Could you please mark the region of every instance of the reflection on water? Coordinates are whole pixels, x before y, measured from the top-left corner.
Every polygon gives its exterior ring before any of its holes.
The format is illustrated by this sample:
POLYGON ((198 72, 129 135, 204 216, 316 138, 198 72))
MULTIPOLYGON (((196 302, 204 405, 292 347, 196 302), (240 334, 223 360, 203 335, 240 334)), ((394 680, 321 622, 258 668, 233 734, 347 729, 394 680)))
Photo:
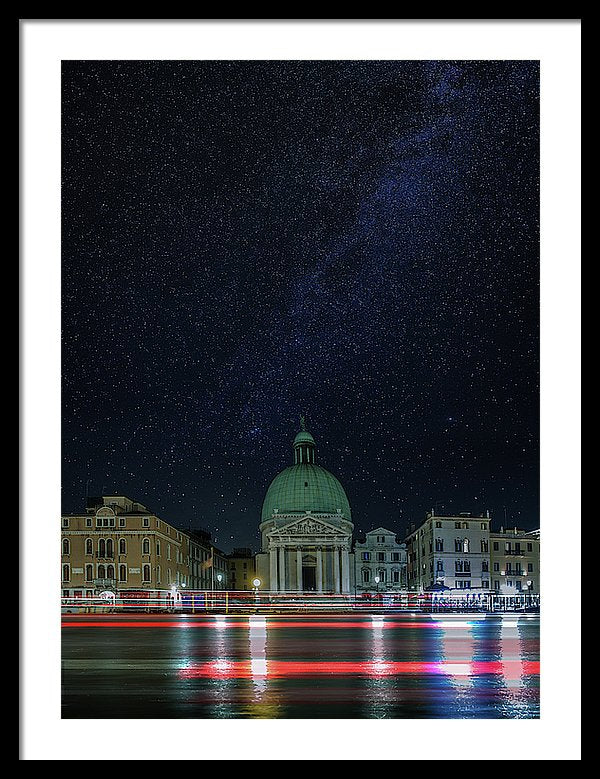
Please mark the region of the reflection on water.
POLYGON ((72 618, 63 634, 63 717, 326 718, 530 718, 539 717, 539 618, 535 616, 474 614, 442 615, 404 614, 339 617, 289 617, 254 615, 170 616, 163 621, 138 619, 72 618))

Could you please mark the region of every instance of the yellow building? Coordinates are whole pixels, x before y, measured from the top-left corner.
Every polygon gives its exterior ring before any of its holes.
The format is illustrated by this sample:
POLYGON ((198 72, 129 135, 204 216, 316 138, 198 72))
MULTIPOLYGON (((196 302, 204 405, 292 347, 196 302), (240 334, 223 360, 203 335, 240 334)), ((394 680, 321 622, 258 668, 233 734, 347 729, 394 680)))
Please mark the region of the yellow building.
POLYGON ((236 591, 249 591, 254 589, 253 585, 253 581, 256 575, 254 557, 250 549, 246 548, 236 548, 228 557, 228 571, 229 589, 236 591))
POLYGON ((492 590, 498 594, 511 595, 517 595, 523 593, 540 594, 540 531, 525 531, 518 528, 501 528, 499 532, 490 532, 490 554, 492 590))
POLYGON ((142 504, 119 494, 88 499, 84 514, 62 515, 61 542, 61 588, 63 597, 90 597, 103 591, 116 592, 126 590, 145 591, 156 590, 169 591, 174 587, 181 588, 190 587, 189 574, 191 569, 189 537, 153 513, 142 504))

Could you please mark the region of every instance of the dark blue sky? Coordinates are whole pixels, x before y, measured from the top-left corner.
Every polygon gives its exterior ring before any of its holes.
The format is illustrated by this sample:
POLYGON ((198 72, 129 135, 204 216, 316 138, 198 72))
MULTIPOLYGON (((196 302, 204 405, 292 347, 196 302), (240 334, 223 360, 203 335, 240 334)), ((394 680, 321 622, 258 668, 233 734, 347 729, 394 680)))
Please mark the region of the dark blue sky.
POLYGON ((63 511, 80 511, 86 493, 119 492, 138 500, 178 527, 205 527, 221 547, 250 546, 257 550, 261 503, 271 478, 292 461, 291 445, 302 412, 318 445, 318 461, 339 477, 349 496, 357 532, 383 525, 402 533, 410 521, 420 522, 426 510, 491 512, 494 523, 539 527, 539 70, 537 61, 435 62, 154 62, 63 62, 63 333, 63 511))

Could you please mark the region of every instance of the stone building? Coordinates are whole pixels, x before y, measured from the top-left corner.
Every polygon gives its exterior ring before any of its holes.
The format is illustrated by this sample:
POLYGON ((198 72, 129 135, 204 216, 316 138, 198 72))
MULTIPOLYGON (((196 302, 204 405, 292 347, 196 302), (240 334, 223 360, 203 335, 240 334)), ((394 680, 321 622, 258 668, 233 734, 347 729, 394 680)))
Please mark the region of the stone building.
POLYGON ((456 516, 436 515, 432 509, 420 527, 412 530, 406 537, 408 590, 419 592, 444 588, 487 592, 490 588, 490 553, 489 549, 490 537, 490 521, 489 514, 479 515, 463 512, 456 516))
POLYGON ((256 557, 256 574, 264 585, 260 587, 275 592, 292 591, 342 593, 352 593, 354 586, 354 572, 353 555, 351 551, 353 526, 350 507, 345 491, 336 477, 316 462, 316 447, 314 439, 301 420, 301 428, 293 442, 294 463, 276 476, 270 484, 263 503, 260 527, 262 550, 256 557))
POLYGON ((365 542, 356 541, 354 548, 355 570, 356 593, 391 592, 406 590, 406 544, 399 541, 395 532, 383 527, 379 527, 365 534, 365 542))

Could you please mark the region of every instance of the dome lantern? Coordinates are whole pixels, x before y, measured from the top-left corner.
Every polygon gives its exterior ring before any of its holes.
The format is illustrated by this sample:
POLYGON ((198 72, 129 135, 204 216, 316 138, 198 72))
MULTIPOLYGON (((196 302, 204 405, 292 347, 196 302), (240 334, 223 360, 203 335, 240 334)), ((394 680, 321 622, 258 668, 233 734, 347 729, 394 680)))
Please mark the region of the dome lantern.
POLYGON ((313 437, 306 429, 304 416, 300 416, 301 429, 296 436, 293 443, 294 453, 294 464, 296 465, 305 463, 314 464, 316 460, 315 459, 316 445, 313 437))

